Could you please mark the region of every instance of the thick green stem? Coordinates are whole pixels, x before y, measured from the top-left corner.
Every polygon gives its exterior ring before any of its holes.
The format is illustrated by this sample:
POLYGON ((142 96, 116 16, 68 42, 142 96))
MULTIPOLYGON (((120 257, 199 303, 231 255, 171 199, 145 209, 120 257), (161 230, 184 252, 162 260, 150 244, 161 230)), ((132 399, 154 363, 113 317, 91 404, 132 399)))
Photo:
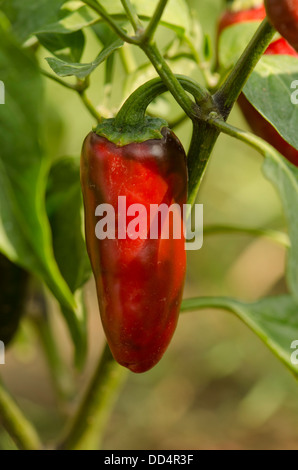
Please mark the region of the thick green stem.
POLYGON ((85 106, 92 116, 99 122, 103 119, 102 118, 86 95, 85 92, 89 85, 89 81, 87 79, 84 81, 79 81, 75 84, 70 84, 66 82, 58 77, 53 75, 42 69, 40 69, 41 73, 46 77, 52 80, 66 88, 77 92, 85 106))
MULTIPOLYGON (((146 110, 150 103, 161 94, 169 90, 167 86, 158 78, 150 80, 140 87, 127 99, 118 113, 115 119, 115 126, 120 128, 126 125, 135 126, 144 120, 146 110)), ((173 76, 181 88, 186 90, 194 96, 196 102, 200 104, 202 108, 209 106, 212 110, 212 100, 210 94, 193 80, 182 75, 173 76)))
POLYGON ((157 28, 165 8, 168 2, 168 0, 160 0, 154 13, 145 31, 141 37, 141 42, 145 43, 150 42, 151 38, 152 39, 157 28))
POLYGON ((23 414, 16 403, 10 395, 0 380, 0 419, 5 429, 12 438, 20 450, 42 450, 42 444, 35 429, 23 414))
POLYGON ((106 346, 92 380, 73 420, 65 438, 59 448, 66 450, 97 450, 99 446, 105 426, 118 395, 122 384, 127 374, 127 370, 116 363, 111 354, 108 346, 106 346))
POLYGON ((225 118, 227 118, 233 106, 240 94, 244 86, 255 67, 270 43, 275 33, 274 29, 265 18, 235 66, 229 76, 214 96, 214 98, 225 118))
POLYGON ((153 65, 159 75, 180 106, 191 119, 194 119, 195 113, 195 104, 187 94, 173 73, 165 60, 158 49, 155 43, 152 44, 146 43, 144 44, 140 44, 140 46, 143 50, 153 65))
POLYGON ((188 196, 188 203, 192 205, 195 203, 196 197, 202 180, 213 148, 219 135, 219 131, 214 127, 202 120, 193 122, 193 133, 191 143, 188 154, 188 169, 189 173, 188 196))

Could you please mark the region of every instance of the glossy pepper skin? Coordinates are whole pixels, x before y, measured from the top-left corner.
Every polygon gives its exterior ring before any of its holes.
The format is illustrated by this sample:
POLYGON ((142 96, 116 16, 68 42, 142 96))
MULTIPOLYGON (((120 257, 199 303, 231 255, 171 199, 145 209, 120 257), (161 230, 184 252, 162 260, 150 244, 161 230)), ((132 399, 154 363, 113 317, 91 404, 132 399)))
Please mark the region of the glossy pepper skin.
MULTIPOLYGON (((289 161, 298 167, 298 151, 280 136, 280 135, 276 130, 251 104, 242 92, 238 100, 238 103, 248 123, 256 135, 257 135, 265 140, 273 146, 289 161)), ((260 21, 264 19, 266 15, 266 11, 263 4, 256 8, 238 11, 225 11, 219 20, 218 31, 222 32, 225 28, 234 24, 250 21, 260 21)), ((283 38, 279 38, 270 44, 265 53, 267 55, 290 55, 298 58, 298 54, 290 44, 283 38)))
POLYGON ((298 52, 298 0, 265 0, 265 4, 267 15, 269 20, 278 32, 291 44, 294 49, 298 52))
MULTIPOLYGON (((177 138, 168 128, 162 128, 162 139, 147 140, 141 143, 132 143, 120 147, 93 132, 88 135, 84 142, 81 161, 81 181, 85 211, 85 224, 87 248, 95 278, 102 322, 110 349, 114 357, 120 364, 137 373, 144 372, 151 368, 160 360, 171 340, 177 324, 182 297, 186 266, 185 240, 182 232, 180 238, 159 239, 118 239, 117 222, 115 239, 98 240, 95 235, 95 228, 99 218, 95 216, 96 207, 103 203, 112 205, 118 215, 118 196, 126 196, 127 207, 135 203, 143 204, 147 211, 146 220, 149 228, 150 204, 178 204, 182 210, 187 198, 187 172, 185 151, 177 138)), ((128 217, 127 224, 132 219, 128 217)))

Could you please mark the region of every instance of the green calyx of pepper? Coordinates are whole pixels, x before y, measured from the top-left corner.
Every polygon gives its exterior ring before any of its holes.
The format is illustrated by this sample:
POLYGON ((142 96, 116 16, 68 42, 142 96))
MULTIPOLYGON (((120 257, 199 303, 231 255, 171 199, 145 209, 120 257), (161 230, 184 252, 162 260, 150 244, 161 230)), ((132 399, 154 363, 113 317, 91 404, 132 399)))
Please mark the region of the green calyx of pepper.
MULTIPOLYGON (((102 121, 94 130, 96 134, 107 139, 119 146, 124 146, 133 143, 141 143, 147 140, 154 139, 162 139, 163 137, 161 132, 162 128, 169 126, 166 121, 162 119, 149 117, 145 115, 148 105, 161 94, 167 91, 167 88, 160 78, 156 78, 146 83, 137 89, 126 101, 115 118, 102 121)), ((193 95, 196 101, 205 112, 210 108, 211 112, 213 104, 211 96, 207 90, 201 88, 195 81, 181 75, 177 75, 176 77, 184 88, 193 95)), ((194 102, 194 113, 200 114, 200 109, 194 102)))
POLYGON ((141 121, 134 124, 122 123, 118 124, 116 118, 108 119, 104 120, 96 127, 95 131, 97 135, 104 137, 118 146, 124 146, 133 143, 141 143, 147 140, 154 139, 162 139, 161 129, 168 126, 167 121, 157 118, 145 117, 141 121))

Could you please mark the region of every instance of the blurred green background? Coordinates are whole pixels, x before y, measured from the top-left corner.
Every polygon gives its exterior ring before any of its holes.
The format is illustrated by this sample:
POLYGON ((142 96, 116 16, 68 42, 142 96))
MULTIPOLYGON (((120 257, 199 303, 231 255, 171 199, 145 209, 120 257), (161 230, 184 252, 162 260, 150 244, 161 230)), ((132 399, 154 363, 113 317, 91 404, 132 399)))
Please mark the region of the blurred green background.
MULTIPOLYGON (((107 449, 298 449, 298 401, 296 380, 248 328, 227 312, 206 310, 181 316, 176 334, 165 356, 159 365, 144 375, 129 375, 107 427, 103 445, 107 449)), ((265 239, 256 239, 241 235, 214 235, 205 237, 203 249, 189 253, 185 298, 200 295, 226 295, 250 301, 266 295, 285 292, 284 276, 285 249, 265 239)), ((204 204, 204 225, 221 224, 283 229, 284 223, 278 198, 271 186, 262 176, 261 169, 262 160, 257 153, 236 140, 221 135, 218 141, 199 196, 199 202, 204 204)), ((17 339, 6 357, 6 366, 1 368, 1 373, 8 387, 15 395, 25 411, 48 440, 55 439, 64 419, 74 408, 57 410, 49 373, 39 343, 31 326, 25 321, 17 339)), ((54 159, 66 155, 78 156, 84 138, 94 123, 75 94, 45 79, 46 103, 44 129, 49 155, 54 159)), ((104 341, 98 310, 93 281, 86 286, 86 297, 89 310, 89 329, 90 345, 87 371, 76 376, 82 394, 99 356, 104 341)), ((214 43, 217 18, 225 3, 218 0, 189 0, 190 6, 198 16, 204 31, 210 34, 214 43)), ((71 366, 71 348, 64 324, 60 318, 55 301, 50 301, 53 326, 63 354, 71 366)), ((118 60, 111 99, 115 109, 119 107, 124 76, 122 66, 118 60)), ((103 73, 101 68, 93 74, 90 96, 95 103, 101 102, 103 95, 103 73)), ((176 105, 160 100, 153 109, 171 116, 181 114, 176 105)), ((190 140, 191 125, 187 122, 174 130, 187 149, 190 140)), ((97 53, 98 44, 89 33, 84 61, 91 60, 97 53)), ((185 61, 176 64, 177 71, 199 77, 198 72, 185 61)), ((241 128, 247 127, 239 111, 236 107, 230 121, 241 128)), ((2 431, 0 448, 14 447, 8 436, 2 431)), ((159 40, 169 33, 160 29, 159 40)), ((43 50, 39 52, 41 59, 49 54, 43 50)), ((141 81, 155 75, 151 70, 141 81)))

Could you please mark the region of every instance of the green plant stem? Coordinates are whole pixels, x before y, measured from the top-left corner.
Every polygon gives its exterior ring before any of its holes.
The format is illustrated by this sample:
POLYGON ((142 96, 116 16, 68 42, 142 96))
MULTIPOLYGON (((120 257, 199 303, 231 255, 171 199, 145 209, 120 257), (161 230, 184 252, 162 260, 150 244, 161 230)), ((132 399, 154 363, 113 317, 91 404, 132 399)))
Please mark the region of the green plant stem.
POLYGON ((214 117, 210 116, 208 120, 209 123, 218 129, 218 131, 222 132, 247 144, 256 150, 264 157, 269 154, 275 158, 278 153, 275 148, 266 142, 262 139, 251 133, 247 131, 242 130, 230 125, 221 119, 214 117))
POLYGON ((158 49, 155 43, 147 43, 139 45, 143 50, 153 65, 159 75, 180 106, 193 121, 197 115, 198 110, 196 105, 188 95, 173 73, 165 60, 158 49))
POLYGON ((194 311, 201 309, 213 308, 227 310, 233 310, 228 306, 235 300, 224 297, 199 297, 197 298, 187 299, 182 302, 181 313, 187 312, 194 311))
POLYGON ((0 419, 5 429, 12 438, 20 450, 41 450, 43 446, 36 431, 31 423, 29 422, 8 392, 0 379, 0 419))
POLYGON ((96 120, 98 123, 102 121, 102 117, 98 112, 89 99, 86 94, 85 91, 78 91, 80 97, 86 108, 89 112, 96 120))
POLYGON ((290 246, 290 242, 289 238, 287 234, 276 230, 262 229, 253 228, 245 227, 229 226, 221 225, 212 225, 204 227, 204 236, 208 235, 225 234, 232 234, 234 233, 246 235, 260 237, 265 237, 287 248, 291 247, 290 246))
POLYGON ((59 351, 58 346, 55 340, 51 326, 46 316, 41 315, 37 318, 33 318, 33 324, 37 331, 49 368, 55 390, 59 400, 62 404, 74 396, 74 386, 68 369, 66 365, 63 361, 59 351))
MULTIPOLYGON (((161 94, 169 90, 160 78, 156 78, 147 82, 134 91, 132 95, 125 102, 118 113, 115 119, 115 126, 120 128, 124 125, 128 125, 135 126, 144 120, 146 110, 150 103, 161 94)), ((193 95, 197 103, 199 103, 203 108, 207 106, 212 106, 212 101, 211 96, 206 89, 203 88, 190 78, 179 75, 175 75, 174 77, 182 88, 186 90, 193 95)))
POLYGON ((260 26, 235 66, 223 84, 214 96, 215 102, 217 102, 223 116, 227 118, 233 106, 240 94, 244 86, 255 67, 270 43, 275 33, 275 29, 270 24, 266 18, 260 26))
POLYGON ((66 450, 94 450, 98 449, 105 425, 108 419, 119 392, 121 386, 127 374, 127 370, 119 365, 113 358, 107 345, 106 345, 98 365, 84 397, 72 422, 65 438, 59 448, 66 450))
POLYGON ((66 82, 57 76, 53 75, 42 69, 40 69, 40 72, 46 77, 56 82, 64 87, 65 87, 71 90, 77 91, 77 87, 76 84, 70 84, 66 82))
POLYGON ((136 34, 137 33, 143 30, 143 26, 138 16, 135 8, 130 1, 131 0, 121 0, 121 2, 133 27, 136 34))
POLYGON ((123 41, 134 44, 138 44, 138 40, 135 38, 131 37, 120 27, 118 25, 109 14, 102 5, 101 5, 95 0, 83 0, 83 2, 99 14, 114 31, 123 41))
POLYGON ((156 9, 145 31, 142 35, 141 38, 141 42, 144 44, 150 42, 154 35, 165 8, 168 2, 168 0, 159 0, 159 2, 156 9))

